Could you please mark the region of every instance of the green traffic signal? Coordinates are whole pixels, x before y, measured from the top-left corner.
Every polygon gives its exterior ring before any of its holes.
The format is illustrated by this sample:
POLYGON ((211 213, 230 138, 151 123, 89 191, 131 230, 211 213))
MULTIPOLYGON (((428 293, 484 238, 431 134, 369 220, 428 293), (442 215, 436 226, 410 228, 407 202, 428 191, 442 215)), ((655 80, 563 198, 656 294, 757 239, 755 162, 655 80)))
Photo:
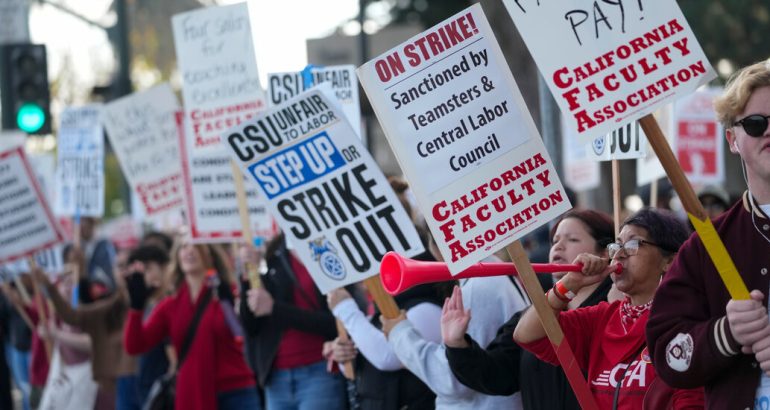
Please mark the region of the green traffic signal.
POLYGON ((39 105, 32 103, 24 103, 17 112, 16 122, 19 129, 27 133, 34 133, 40 130, 45 123, 45 114, 43 110, 39 105))

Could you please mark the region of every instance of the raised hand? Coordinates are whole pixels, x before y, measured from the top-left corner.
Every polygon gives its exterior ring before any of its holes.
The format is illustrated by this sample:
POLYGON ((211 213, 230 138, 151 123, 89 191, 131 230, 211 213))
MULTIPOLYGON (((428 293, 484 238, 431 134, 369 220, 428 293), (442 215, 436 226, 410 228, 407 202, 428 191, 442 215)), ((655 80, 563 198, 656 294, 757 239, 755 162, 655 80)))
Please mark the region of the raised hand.
POLYGON ((455 285, 451 297, 446 299, 442 308, 441 325, 441 333, 444 344, 449 347, 456 348, 464 348, 469 346, 465 339, 465 336, 471 316, 471 312, 465 310, 463 305, 462 294, 459 287, 455 285))

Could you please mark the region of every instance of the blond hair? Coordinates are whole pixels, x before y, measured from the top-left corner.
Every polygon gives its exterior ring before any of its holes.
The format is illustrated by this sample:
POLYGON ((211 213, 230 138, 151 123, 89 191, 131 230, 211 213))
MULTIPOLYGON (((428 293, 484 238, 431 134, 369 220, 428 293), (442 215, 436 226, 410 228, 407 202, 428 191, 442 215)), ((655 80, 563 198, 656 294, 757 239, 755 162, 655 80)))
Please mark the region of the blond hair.
POLYGON ((725 86, 725 90, 722 96, 718 97, 714 100, 714 106, 718 120, 722 124, 725 129, 732 127, 737 119, 736 117, 744 110, 747 103, 753 92, 757 89, 766 86, 770 86, 770 59, 743 68, 732 75, 725 86))

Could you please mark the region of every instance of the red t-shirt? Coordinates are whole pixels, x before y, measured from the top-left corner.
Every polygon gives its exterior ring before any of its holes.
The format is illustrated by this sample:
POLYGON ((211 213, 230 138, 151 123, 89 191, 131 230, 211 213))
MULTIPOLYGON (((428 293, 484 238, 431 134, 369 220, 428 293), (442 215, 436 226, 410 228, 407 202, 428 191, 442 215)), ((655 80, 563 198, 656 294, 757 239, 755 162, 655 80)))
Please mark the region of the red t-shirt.
MULTIPOLYGON (((623 379, 620 389, 617 409, 637 410, 642 408, 644 397, 650 385, 656 376, 646 345, 644 332, 650 310, 643 313, 626 333, 621 325, 620 311, 621 300, 612 303, 604 302, 594 306, 577 309, 560 313, 558 320, 582 370, 588 373, 588 383, 600 409, 611 409, 616 388, 622 375, 623 379), (623 369, 628 368, 623 377, 623 369)), ((675 409, 691 408, 702 408, 704 401, 703 391, 699 389, 689 390, 677 389, 674 393, 673 405, 675 409)), ((544 338, 531 343, 521 344, 523 348, 535 354, 540 360, 559 366, 557 357, 548 338, 544 338)))
MULTIPOLYGON (((227 324, 221 307, 217 300, 212 299, 203 314, 184 362, 178 372, 175 408, 187 410, 202 410, 215 409, 217 405, 216 394, 256 386, 252 371, 246 365, 243 352, 227 324)), ((187 285, 183 283, 176 295, 162 300, 147 319, 145 323, 142 323, 143 312, 133 309, 129 311, 124 337, 125 350, 130 354, 135 355, 146 352, 160 343, 169 336, 175 349, 179 352, 203 292, 198 295, 195 305, 192 303, 187 285)))
MULTIPOLYGON (((323 336, 290 328, 286 328, 283 333, 273 365, 275 369, 289 369, 309 365, 323 360, 322 353, 324 340, 323 336)), ((299 285, 294 287, 293 296, 293 303, 297 308, 310 311, 319 310, 318 302, 315 285, 309 273, 303 264, 290 254, 290 264, 299 285)))

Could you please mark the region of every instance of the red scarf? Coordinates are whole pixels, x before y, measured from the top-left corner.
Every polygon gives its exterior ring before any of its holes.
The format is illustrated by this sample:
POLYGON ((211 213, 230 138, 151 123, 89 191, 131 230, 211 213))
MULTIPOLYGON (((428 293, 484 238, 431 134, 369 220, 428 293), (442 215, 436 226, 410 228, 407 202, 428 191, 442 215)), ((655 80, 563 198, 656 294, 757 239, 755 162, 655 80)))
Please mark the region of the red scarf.
POLYGON ((629 297, 626 297, 622 303, 619 312, 623 328, 626 334, 631 329, 638 318, 651 307, 652 300, 643 305, 636 306, 632 305, 629 297))

